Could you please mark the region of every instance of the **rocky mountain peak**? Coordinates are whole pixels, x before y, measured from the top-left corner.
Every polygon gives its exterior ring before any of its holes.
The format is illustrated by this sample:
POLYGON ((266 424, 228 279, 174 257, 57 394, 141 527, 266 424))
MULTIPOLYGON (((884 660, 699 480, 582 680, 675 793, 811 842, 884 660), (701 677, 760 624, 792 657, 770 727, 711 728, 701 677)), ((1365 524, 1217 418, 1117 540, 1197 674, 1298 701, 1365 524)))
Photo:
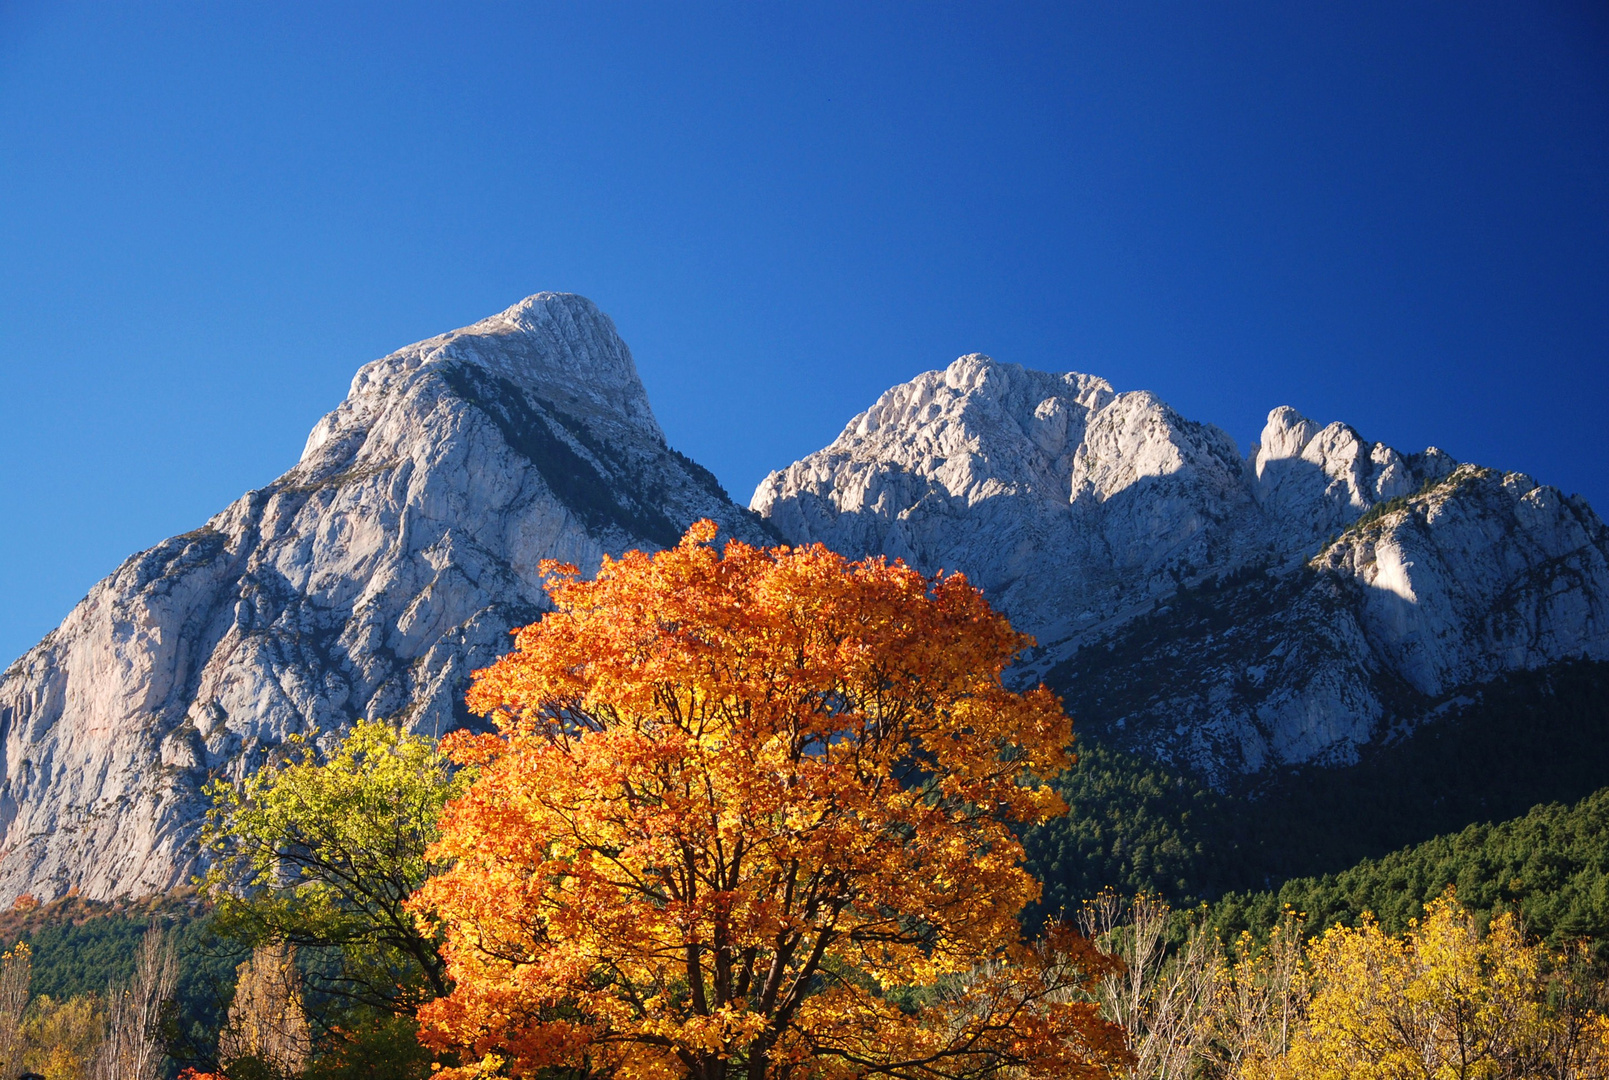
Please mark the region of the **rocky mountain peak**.
POLYGON ((48 899, 75 887, 94 899, 165 888, 188 879, 207 778, 240 775, 291 734, 333 739, 359 717, 397 719, 415 730, 441 733, 470 720, 462 705, 470 674, 509 647, 508 629, 538 618, 546 601, 538 566, 548 557, 595 569, 604 554, 673 544, 692 520, 712 517, 731 535, 763 544, 771 535, 748 512, 732 503, 709 472, 668 447, 650 408, 631 357, 608 317, 579 295, 540 293, 471 326, 411 345, 360 368, 347 398, 317 424, 297 465, 275 481, 248 493, 199 528, 132 557, 91 591, 62 625, 0 677, 0 901, 26 890, 48 899))
POLYGON ((829 446, 760 482, 750 506, 794 542, 821 542, 848 555, 887 554, 927 570, 959 569, 1048 647, 1079 637, 1211 564, 1235 505, 1250 500, 1244 464, 1232 440, 1213 426, 1188 422, 1148 392, 1116 393, 1106 380, 1078 372, 1046 373, 973 353, 888 390, 829 446))
POLYGON ((1290 406, 1279 406, 1270 411, 1257 448, 1256 459, 1259 477, 1266 462, 1298 457, 1321 428, 1290 406))
POLYGON ((750 505, 794 542, 820 541, 850 555, 885 554, 924 568, 962 570, 1041 645, 1022 676, 1052 678, 1076 714, 1136 749, 1188 764, 1215 778, 1284 763, 1345 760, 1390 724, 1408 724, 1458 687, 1507 670, 1533 668, 1574 656, 1609 657, 1609 534, 1587 506, 1523 479, 1463 466, 1436 448, 1406 455, 1339 422, 1321 426, 1287 405, 1275 409, 1247 459, 1221 429, 1185 418, 1148 391, 1119 392, 1093 375, 1040 373, 973 353, 888 390, 829 446, 764 479, 750 505))
POLYGON ((362 366, 355 375, 346 401, 312 429, 300 464, 314 467, 332 455, 325 449, 341 433, 372 426, 374 417, 404 396, 418 381, 434 374, 444 380, 448 390, 461 396, 476 397, 475 387, 513 388, 556 407, 608 437, 665 443, 628 348, 609 317, 584 296, 543 291, 470 326, 420 342, 362 366))
POLYGON ((1064 505, 1070 494, 1067 479, 1071 456, 1090 417, 1113 399, 1110 385, 1101 379, 1077 373, 1053 375, 994 360, 984 354, 967 354, 940 371, 929 371, 882 394, 870 409, 852 418, 834 444, 787 471, 770 474, 758 487, 750 506, 758 510, 773 503, 776 493, 823 470, 847 470, 864 480, 842 488, 840 507, 854 513, 888 496, 877 477, 889 477, 891 468, 916 476, 946 497, 970 502, 1005 494, 1034 495, 1064 505))
POLYGON ((1459 463, 1433 446, 1418 454, 1405 455, 1382 443, 1370 442, 1349 425, 1337 421, 1322 427, 1287 405, 1272 409, 1258 444, 1250 458, 1257 483, 1254 495, 1266 513, 1287 535, 1298 537, 1304 545, 1316 537, 1343 527, 1379 502, 1405 496, 1451 473, 1459 463))
POLYGON ((546 396, 580 415, 592 414, 599 419, 636 425, 644 434, 664 441, 630 352, 611 319, 586 298, 575 294, 544 292, 529 297, 501 313, 447 336, 458 359, 479 365, 546 396))

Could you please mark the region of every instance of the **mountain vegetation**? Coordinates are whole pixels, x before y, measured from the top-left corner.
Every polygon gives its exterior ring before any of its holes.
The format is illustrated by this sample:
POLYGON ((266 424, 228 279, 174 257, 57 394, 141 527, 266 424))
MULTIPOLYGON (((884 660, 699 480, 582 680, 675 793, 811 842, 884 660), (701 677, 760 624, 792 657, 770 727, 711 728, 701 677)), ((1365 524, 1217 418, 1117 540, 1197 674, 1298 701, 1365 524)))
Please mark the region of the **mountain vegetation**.
POLYGON ((32 995, 56 1003, 99 1001, 110 984, 124 984, 135 976, 141 942, 152 927, 165 931, 177 957, 176 996, 164 1021, 168 1038, 176 1044, 209 1040, 218 1030, 227 1008, 235 968, 248 952, 237 943, 214 934, 208 904, 191 889, 134 901, 96 902, 72 895, 44 905, 25 895, 11 910, 0 914, 0 940, 9 948, 21 943, 30 948, 32 995))
POLYGON ((1078 922, 1089 938, 1123 962, 1099 989, 1104 1013, 1123 1025, 1138 1063, 1129 1077, 1213 1080, 1404 1080, 1597 1080, 1609 1074, 1609 1024, 1603 1012, 1609 993, 1603 971, 1577 946, 1554 951, 1530 938, 1510 912, 1482 924, 1448 891, 1432 900, 1401 934, 1389 934, 1371 919, 1312 935, 1297 913, 1284 911, 1261 942, 1246 932, 1227 945, 1200 912, 1175 912, 1157 898, 1142 895, 1127 903, 1107 892, 1082 906, 1078 922))
MULTIPOLYGON (((1515 818, 1541 803, 1573 803, 1609 783, 1609 663, 1577 661, 1492 681, 1468 699, 1449 702, 1436 717, 1404 736, 1366 748, 1352 765, 1282 769, 1223 791, 1213 788, 1197 775, 1112 746, 1079 723, 1078 763, 1056 782, 1071 811, 1025 836, 1030 864, 1046 883, 1044 911, 1069 915, 1085 899, 1111 887, 1125 893, 1153 891, 1184 907, 1232 892, 1249 893, 1277 887, 1287 879, 1339 872, 1356 863, 1479 822, 1515 818)), ((1431 898, 1417 894, 1413 906, 1431 898)))
MULTIPOLYGON (((1153 893, 1125 903, 1111 890, 1094 894, 1069 912, 1084 935, 1124 963, 1087 984, 1087 997, 1124 1030, 1139 1076, 1268 1077, 1375 1074, 1355 1057, 1355 1041, 1373 1030, 1384 1060, 1447 1067, 1448 1030, 1481 1047, 1476 1070, 1445 1075, 1586 1078, 1603 1075, 1604 946, 1609 936, 1609 788, 1571 805, 1548 804, 1509 822, 1476 825, 1329 875, 1291 880, 1276 890, 1228 894, 1207 907, 1175 910, 1153 893), (1430 991, 1463 970, 1465 994, 1438 999, 1430 991), (1353 1003, 1373 996, 1376 1006, 1361 1012, 1353 1003)), ((220 949, 214 914, 197 897, 177 897, 116 906, 70 898, 47 905, 20 904, 0 918, 0 928, 32 945, 34 998, 20 1035, 47 1076, 76 1076, 97 1051, 106 980, 128 981, 147 928, 166 927, 183 961, 176 1006, 163 1029, 170 1054, 215 1069, 216 1055, 221 1030, 281 1031, 286 1014, 307 1016, 308 1050, 282 1035, 269 1061, 297 1062, 297 1076, 416 1080, 428 1074, 430 1058, 414 1041, 413 1027, 373 1016, 343 1031, 331 1018, 360 1019, 334 999, 311 991, 305 981, 251 975, 250 1010, 233 989, 244 955, 220 949), (176 1019, 193 1025, 188 1040, 176 1019)), ((283 1069, 253 1072, 242 1057, 220 1074, 236 1078, 292 1075, 283 1069)), ((1151 773, 1150 785, 1165 787, 1165 774, 1151 773)))
POLYGON ((1228 935, 1246 931, 1265 937, 1288 909, 1302 912, 1310 932, 1340 925, 1356 927, 1371 918, 1386 932, 1406 933, 1425 905, 1451 887, 1472 916, 1482 923, 1512 912, 1527 932, 1556 947, 1587 940, 1600 960, 1609 960, 1609 790, 1609 786, 1572 805, 1554 803, 1538 806, 1519 818, 1499 823, 1480 823, 1336 873, 1288 880, 1276 890, 1228 894, 1211 906, 1213 923, 1228 935))

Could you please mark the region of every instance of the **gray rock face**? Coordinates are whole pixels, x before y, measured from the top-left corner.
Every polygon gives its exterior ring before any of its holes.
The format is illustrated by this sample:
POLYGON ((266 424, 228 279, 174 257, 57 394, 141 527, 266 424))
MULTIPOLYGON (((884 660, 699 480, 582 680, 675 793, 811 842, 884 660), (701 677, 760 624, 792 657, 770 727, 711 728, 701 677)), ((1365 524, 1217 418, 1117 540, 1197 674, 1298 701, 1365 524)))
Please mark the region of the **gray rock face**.
POLYGON ((1312 561, 1316 572, 1345 580, 1357 590, 1357 622, 1393 672, 1422 694, 1434 697, 1502 671, 1539 667, 1568 656, 1604 657, 1609 637, 1609 531, 1586 504, 1516 473, 1503 474, 1468 464, 1398 508, 1349 529, 1312 561))
POLYGON ((1337 423, 1321 428, 1287 408, 1276 409, 1248 458, 1218 428, 1186 420, 1147 392, 1120 393, 1091 375, 1039 373, 974 355, 888 391, 829 447, 765 479, 748 511, 733 504, 710 474, 666 445, 627 351, 608 319, 582 297, 541 293, 477 325, 402 349, 359 370, 347 400, 317 424, 296 467, 189 533, 128 559, 0 679, 0 903, 26 890, 46 900, 75 887, 94 899, 159 890, 189 879, 207 779, 242 776, 291 733, 332 740, 359 717, 402 717, 413 730, 436 733, 461 725, 469 674, 508 648, 507 631, 544 610, 538 563, 552 557, 593 570, 604 554, 669 545, 700 516, 751 542, 822 542, 849 555, 888 553, 926 569, 963 570, 1041 644, 1026 669, 1064 692, 1081 727, 1221 780, 1283 763, 1342 760, 1488 676, 1577 656, 1609 658, 1609 531, 1586 504, 1521 476, 1461 465, 1435 450, 1403 455, 1337 423))
POLYGON ((667 447, 626 348, 609 319, 581 296, 540 294, 471 327, 412 345, 360 369, 346 400, 315 427, 297 466, 263 489, 250 492, 198 529, 133 557, 93 589, 57 629, 0 677, 0 901, 28 890, 46 900, 75 887, 92 899, 143 893, 185 882, 193 869, 201 787, 210 775, 238 776, 291 733, 332 738, 360 717, 404 717, 412 729, 437 733, 461 725, 469 673, 507 649, 509 628, 532 621, 545 605, 537 564, 552 557, 595 570, 603 554, 672 544, 691 521, 708 516, 742 539, 768 541, 767 529, 730 500, 708 472, 667 447))
POLYGON ((832 445, 761 481, 750 505, 796 543, 818 541, 848 554, 884 553, 927 569, 962 570, 1027 630, 1043 637, 1063 637, 1085 631, 1153 596, 1169 593, 1180 579, 1230 558, 1235 543, 1227 528, 1252 501, 1246 467, 1228 436, 1214 427, 1188 422, 1147 392, 1116 394, 1106 381, 1082 374, 1050 375, 972 355, 886 392, 871 409, 854 418, 832 445))
POLYGON ((974 354, 888 391, 826 448, 763 480, 750 505, 795 542, 820 541, 848 554, 888 554, 928 570, 962 570, 1041 645, 1026 667, 1064 692, 1076 717, 1126 744, 1220 779, 1284 763, 1352 760, 1359 746, 1425 713, 1462 685, 1572 657, 1609 657, 1609 531, 1586 504, 1521 476, 1462 466, 1434 448, 1410 455, 1365 440, 1345 424, 1317 425, 1284 406, 1271 412, 1259 445, 1244 460, 1222 430, 1186 420, 1146 392, 1120 393, 1091 375, 1037 373, 974 354))

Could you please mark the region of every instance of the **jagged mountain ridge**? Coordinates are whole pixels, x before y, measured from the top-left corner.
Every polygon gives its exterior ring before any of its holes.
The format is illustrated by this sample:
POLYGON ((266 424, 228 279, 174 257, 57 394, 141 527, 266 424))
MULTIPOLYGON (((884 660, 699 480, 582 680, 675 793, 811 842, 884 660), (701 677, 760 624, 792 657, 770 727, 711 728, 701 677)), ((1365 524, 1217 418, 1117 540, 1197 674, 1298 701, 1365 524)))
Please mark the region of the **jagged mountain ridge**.
POLYGON ((1064 692, 1075 717, 1125 745, 1222 782, 1280 764, 1354 761, 1358 747, 1411 725, 1468 686, 1505 671, 1537 668, 1566 658, 1609 656, 1609 532, 1586 503, 1518 475, 1461 465, 1436 449, 1404 455, 1336 422, 1322 428, 1287 407, 1276 408, 1247 458, 1220 429, 1185 419, 1148 392, 1119 393, 1092 375, 1038 373, 975 354, 890 389, 829 446, 762 480, 750 504, 794 542, 819 541, 851 555, 886 553, 927 569, 962 570, 1041 645, 1026 670, 1064 692), (1184 596, 1189 618, 1170 604, 1184 596))
POLYGON ((479 324, 402 349, 359 370, 347 400, 316 426, 296 467, 195 530, 131 558, 0 678, 0 897, 140 894, 184 881, 194 863, 201 785, 211 775, 237 776, 292 732, 328 739, 360 716, 404 716, 413 729, 438 732, 462 723, 467 675, 507 647, 506 631, 541 612, 537 562, 556 557, 591 569, 605 552, 666 545, 699 516, 750 542, 821 541, 848 554, 888 553, 925 568, 962 569, 1042 645, 1027 667, 1065 691, 1081 726, 1221 779, 1289 761, 1337 761, 1488 673, 1605 653, 1605 527, 1585 504, 1518 476, 1463 466, 1435 450, 1409 456, 1279 408, 1247 458, 1221 430, 1185 419, 1148 392, 1121 393, 1092 375, 1038 373, 973 355, 890 390, 830 446, 763 481, 749 511, 734 505, 709 473, 666 446, 626 347, 607 318, 582 297, 541 293, 479 324))
POLYGON ((626 346, 607 317, 579 296, 543 293, 465 329, 417 343, 361 368, 344 403, 317 423, 295 468, 262 489, 247 493, 200 528, 133 556, 92 590, 59 627, 0 676, 0 723, 4 755, 0 793, 0 899, 31 891, 45 900, 74 888, 99 899, 163 889, 188 880, 207 777, 238 776, 291 733, 327 739, 360 717, 404 717, 412 729, 438 733, 460 725, 469 673, 507 649, 509 628, 534 620, 544 605, 537 563, 551 557, 595 569, 603 554, 672 544, 691 520, 712 517, 734 536, 769 542, 768 528, 728 498, 712 475, 667 446, 626 346))

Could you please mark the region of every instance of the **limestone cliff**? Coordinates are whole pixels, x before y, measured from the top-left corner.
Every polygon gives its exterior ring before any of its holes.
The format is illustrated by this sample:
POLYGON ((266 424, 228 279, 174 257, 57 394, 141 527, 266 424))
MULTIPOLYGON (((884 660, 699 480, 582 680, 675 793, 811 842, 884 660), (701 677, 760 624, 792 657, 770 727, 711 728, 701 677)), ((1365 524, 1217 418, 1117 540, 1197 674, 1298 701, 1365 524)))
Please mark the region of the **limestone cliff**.
POLYGON ((463 723, 468 674, 507 648, 509 628, 533 620, 544 604, 537 563, 550 556, 595 569, 603 553, 671 544, 694 519, 711 516, 734 534, 759 542, 769 535, 751 514, 732 503, 709 473, 667 447, 627 350, 607 317, 578 295, 540 294, 470 327, 410 346, 361 368, 345 401, 316 425, 299 462, 277 481, 245 495, 198 529, 134 556, 96 586, 56 630, 0 677, 0 901, 27 890, 47 899, 75 887, 95 899, 183 884, 191 872, 202 785, 210 775, 238 776, 292 732, 329 738, 360 717, 402 717, 412 729, 438 733, 463 723))
POLYGON ((361 368, 344 403, 317 424, 297 465, 194 530, 130 558, 0 678, 0 903, 26 890, 48 900, 75 887, 92 899, 144 893, 188 880, 207 779, 240 776, 293 732, 328 741, 360 717, 395 717, 432 734, 460 725, 469 674, 508 647, 507 631, 540 615, 539 561, 555 557, 593 570, 604 553, 669 545, 700 516, 751 542, 823 542, 847 554, 888 553, 928 570, 963 570, 1041 644, 1024 669, 1064 691, 1080 728, 1223 781, 1285 763, 1347 761, 1359 747, 1410 726, 1491 676, 1573 657, 1609 658, 1609 531, 1586 504, 1521 476, 1460 464, 1435 449, 1404 455, 1337 423, 1321 428, 1288 408, 1276 409, 1247 457, 1217 428, 1185 419, 1148 392, 1119 392, 1092 375, 1038 373, 973 354, 888 391, 825 449, 765 478, 748 511, 732 503, 709 473, 666 446, 626 347, 607 318, 582 297, 542 293, 473 326, 405 348, 361 368))
POLYGON ((1609 658, 1609 531, 1586 504, 1521 476, 1462 466, 1435 448, 1409 455, 1366 440, 1344 424, 1317 425, 1285 406, 1271 412, 1260 442, 1245 459, 1222 430, 1187 420, 1146 392, 1119 393, 1092 375, 1041 373, 973 354, 888 391, 829 446, 762 480, 750 505, 795 542, 820 541, 849 554, 884 553, 925 568, 963 571, 1041 644, 1026 669, 1064 691, 1079 721, 1130 746, 1221 779, 1284 763, 1350 760, 1359 746, 1412 723, 1463 687, 1504 672, 1576 657, 1609 658))

